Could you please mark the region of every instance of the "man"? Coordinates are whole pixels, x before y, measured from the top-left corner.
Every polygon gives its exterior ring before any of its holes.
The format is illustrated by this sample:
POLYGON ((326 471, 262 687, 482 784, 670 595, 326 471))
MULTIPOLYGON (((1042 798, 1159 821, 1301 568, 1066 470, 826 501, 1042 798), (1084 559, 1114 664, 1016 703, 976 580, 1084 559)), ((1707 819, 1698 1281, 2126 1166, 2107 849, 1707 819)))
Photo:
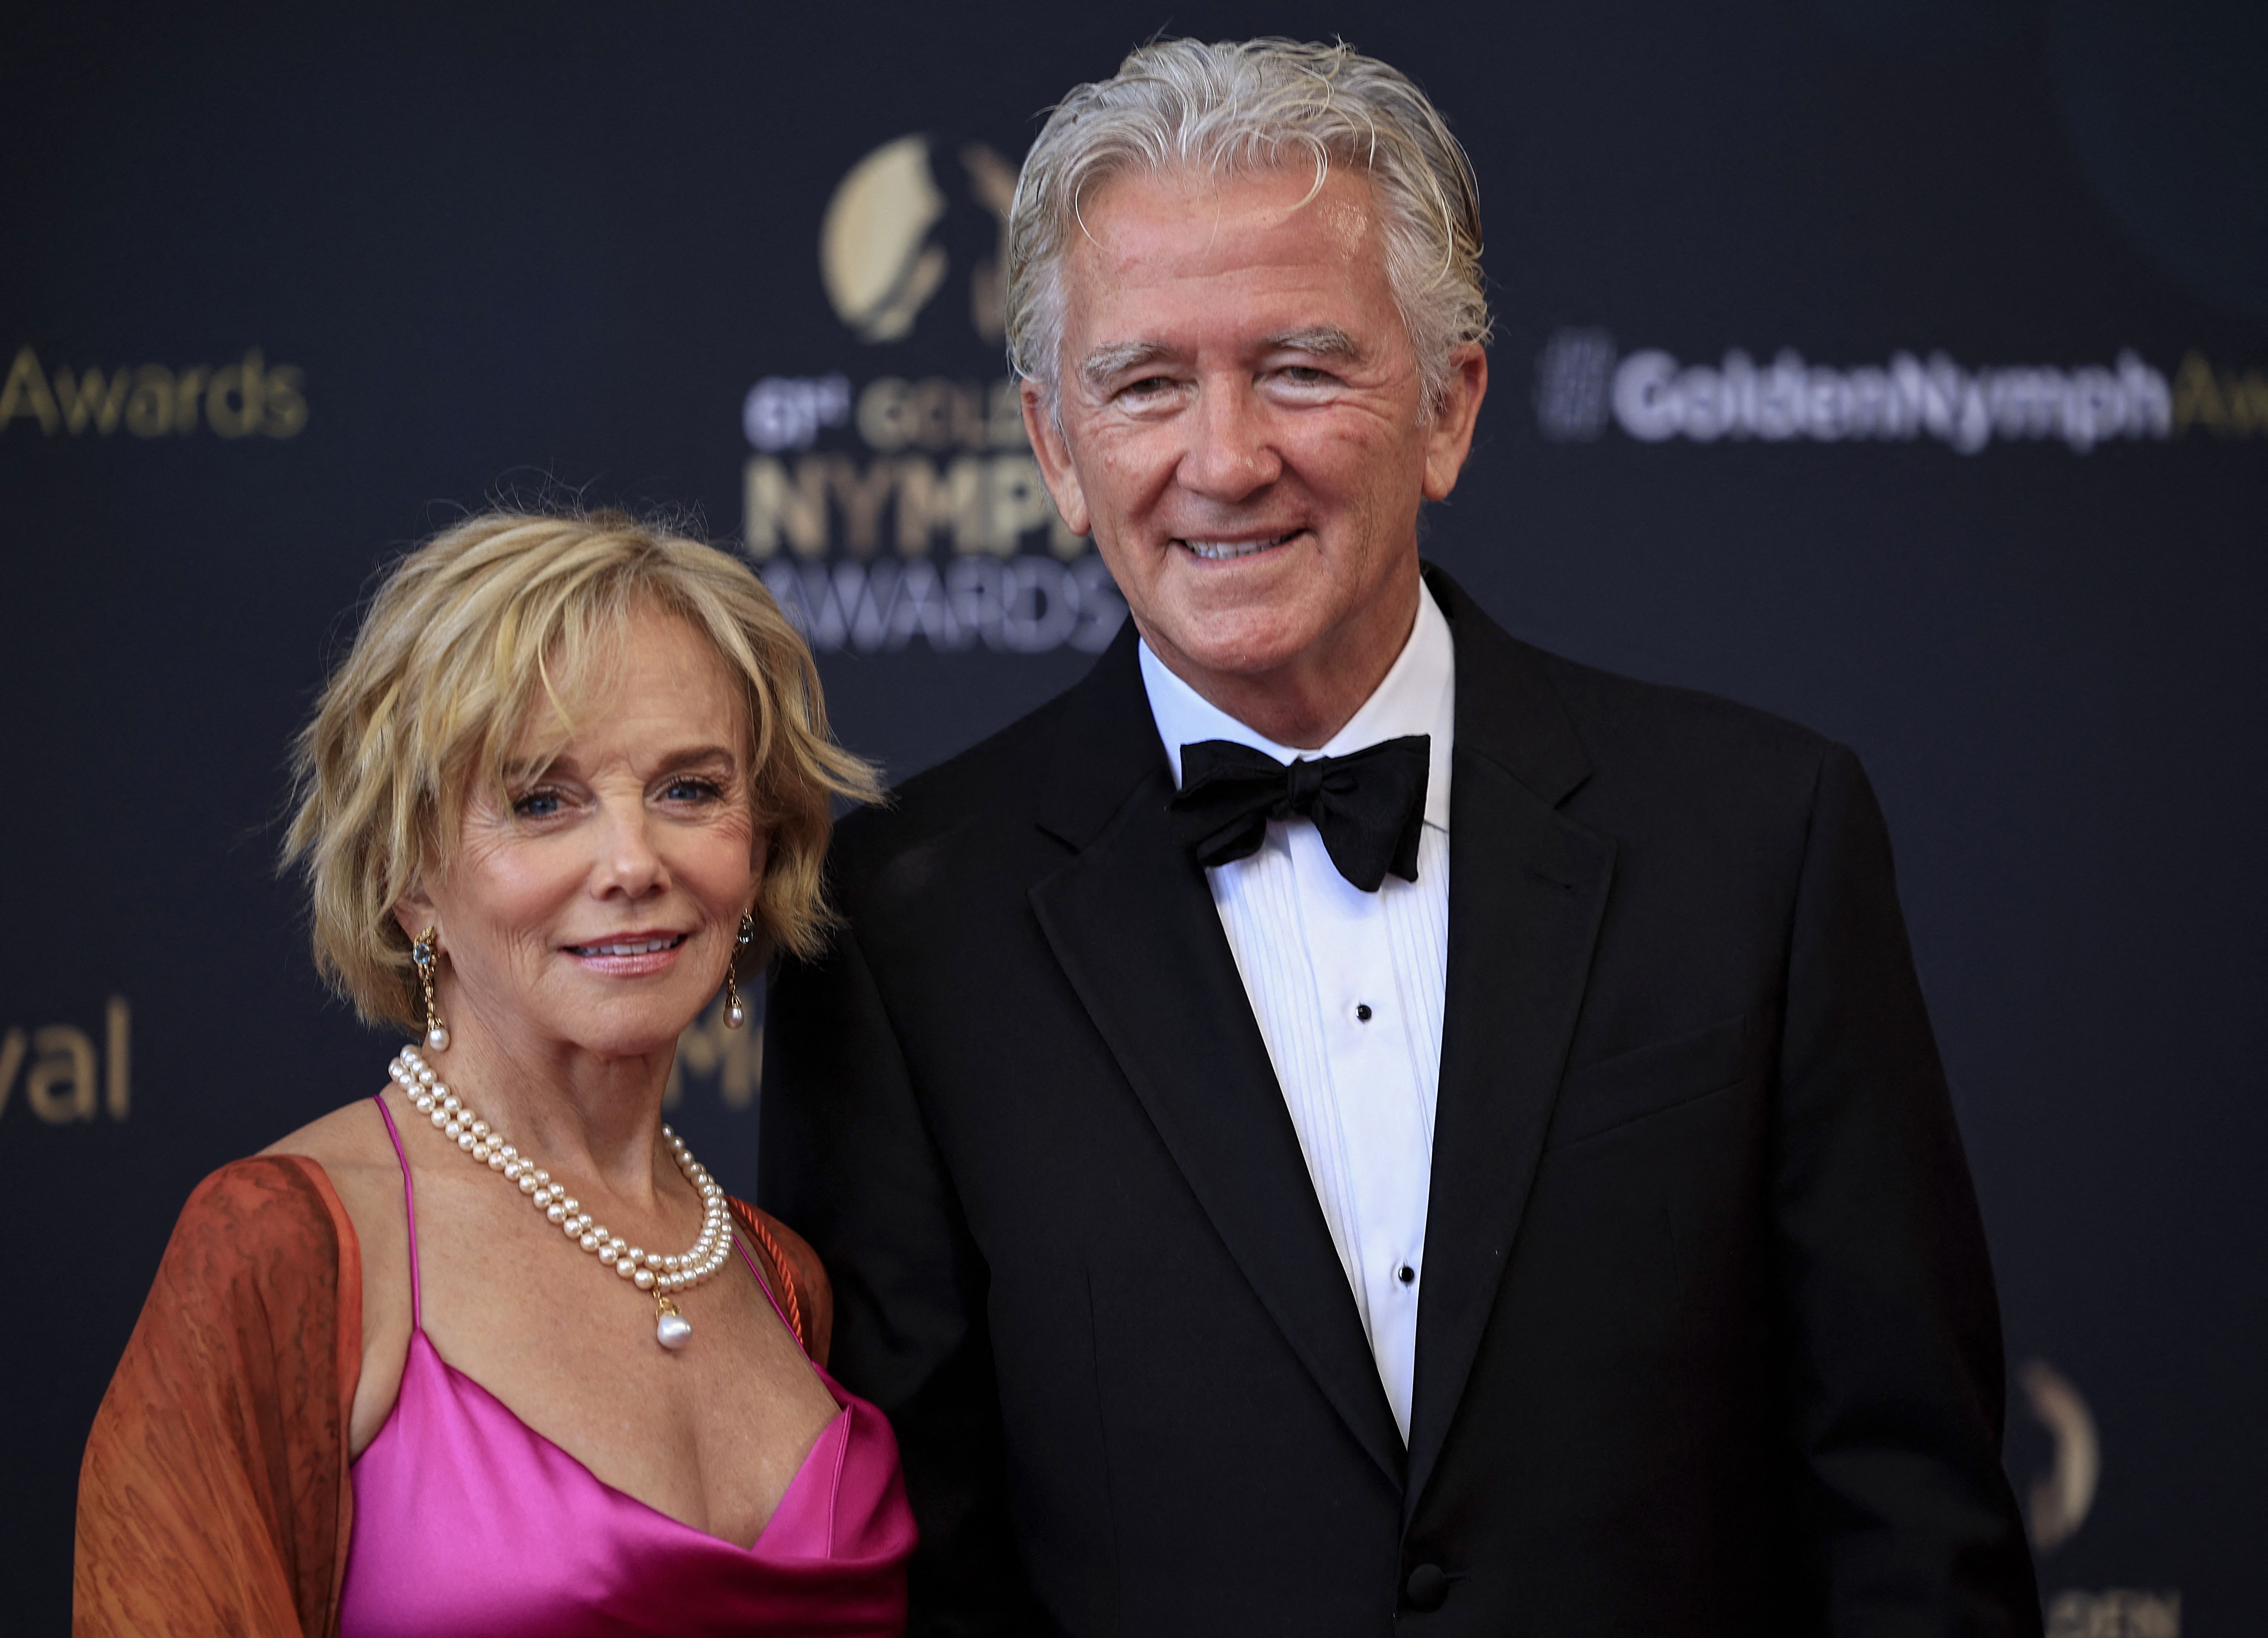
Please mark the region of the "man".
POLYGON ((1056 111, 1025 164, 1012 224, 1010 333, 1033 444, 1065 521, 1094 536, 1133 613, 1130 630, 1066 695, 842 826, 833 860, 847 927, 824 961, 781 973, 762 1146, 766 1201, 811 1237, 834 1271, 839 1373, 893 1417, 922 1530, 915 1629, 1107 1634, 2037 1633, 2036 1592, 1999 1452, 2003 1377, 1995 1300, 1970 1185, 1905 941, 1878 808, 1847 750, 1723 701, 1602 675, 1515 643, 1417 554, 1418 512, 1454 488, 1488 380, 1477 202, 1462 151, 1407 79, 1341 47, 1150 45, 1056 111))

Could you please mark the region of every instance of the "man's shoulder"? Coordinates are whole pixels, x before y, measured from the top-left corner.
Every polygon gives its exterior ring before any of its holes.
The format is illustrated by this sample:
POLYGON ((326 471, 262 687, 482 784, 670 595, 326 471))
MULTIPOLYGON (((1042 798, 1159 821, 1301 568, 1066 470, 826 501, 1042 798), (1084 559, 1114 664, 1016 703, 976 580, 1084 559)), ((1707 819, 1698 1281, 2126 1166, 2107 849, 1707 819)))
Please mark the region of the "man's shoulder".
MULTIPOLYGON (((1478 697, 1467 699, 1461 665, 1457 748, 1461 762, 1470 748, 1573 824, 1624 848, 1625 861, 1734 881, 1761 867, 1777 875, 1799 866, 1822 792, 1834 780, 1864 781, 1849 753, 1814 730, 1770 712, 1698 689, 1641 679, 1554 654, 1498 633, 1498 665, 1478 667, 1478 697)), ((1491 846, 1484 830, 1466 845, 1491 846)))
POLYGON ((1461 593, 1453 593, 1462 606, 1458 621, 1461 740, 1467 726, 1480 728, 1482 746, 1493 744, 1519 775, 1524 767, 1544 768, 1559 780, 1550 800, 1580 785, 1589 797, 1716 797, 1736 800, 1775 795, 1803 801, 1836 746, 1825 735, 1784 716, 1701 689, 1640 679, 1567 657, 1514 637, 1461 593))
POLYGON ((1813 764, 1830 747, 1828 737, 1796 721, 1720 694, 1689 687, 1649 680, 1589 665, 1522 643, 1548 678, 1580 736, 1602 755, 1658 750, 1813 764))
POLYGON ((857 809, 839 822, 832 848, 833 870, 839 881, 862 882, 887 869, 892 861, 948 848, 977 846, 1029 831, 1039 811, 1041 797, 1057 747, 1079 715, 1079 685, 1076 685, 970 747, 891 788, 886 801, 857 809))

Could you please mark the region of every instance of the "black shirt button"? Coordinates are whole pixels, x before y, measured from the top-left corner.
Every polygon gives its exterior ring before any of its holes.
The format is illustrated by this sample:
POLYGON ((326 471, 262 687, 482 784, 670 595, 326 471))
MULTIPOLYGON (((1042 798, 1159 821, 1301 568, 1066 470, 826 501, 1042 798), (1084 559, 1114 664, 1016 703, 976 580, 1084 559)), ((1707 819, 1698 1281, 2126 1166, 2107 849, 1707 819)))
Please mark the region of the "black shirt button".
POLYGON ((1358 1021, 1366 1023, 1371 1020, 1373 1015, 1372 1007, 1366 1003, 1359 1003, 1355 1009, 1355 1015, 1358 1021))
POLYGON ((1416 1271, 1410 1266, 1405 1264, 1399 1267, 1396 1271, 1396 1277, 1399 1282, 1406 1285, 1415 1282, 1416 1271))
POLYGON ((1438 1608, 1444 1600, 1448 1586, 1448 1578, 1445 1571, 1437 1564, 1423 1563, 1411 1569, 1405 1584, 1405 1592, 1410 1605, 1422 1612, 1429 1612, 1438 1608))

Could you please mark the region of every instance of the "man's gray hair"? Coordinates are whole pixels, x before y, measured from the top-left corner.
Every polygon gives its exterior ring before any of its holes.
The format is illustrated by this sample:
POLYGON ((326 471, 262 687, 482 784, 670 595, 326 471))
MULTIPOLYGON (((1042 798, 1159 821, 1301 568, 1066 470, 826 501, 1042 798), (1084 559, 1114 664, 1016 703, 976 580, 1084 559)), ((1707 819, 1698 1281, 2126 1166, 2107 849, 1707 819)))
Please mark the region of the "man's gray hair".
POLYGON ((1345 46, 1264 39, 1211 44, 1186 39, 1155 41, 1132 51, 1111 79, 1076 86, 1053 111, 1022 165, 1011 214, 1005 321, 1011 366, 1056 406, 1064 319, 1063 263, 1086 202, 1104 183, 1124 173, 1213 172, 1240 175, 1312 162, 1318 192, 1336 163, 1368 177, 1379 204, 1388 280, 1416 355, 1428 415, 1439 407, 1456 346, 1488 341, 1491 327, 1481 268, 1482 234, 1476 186, 1469 159, 1426 96, 1400 70, 1345 46))

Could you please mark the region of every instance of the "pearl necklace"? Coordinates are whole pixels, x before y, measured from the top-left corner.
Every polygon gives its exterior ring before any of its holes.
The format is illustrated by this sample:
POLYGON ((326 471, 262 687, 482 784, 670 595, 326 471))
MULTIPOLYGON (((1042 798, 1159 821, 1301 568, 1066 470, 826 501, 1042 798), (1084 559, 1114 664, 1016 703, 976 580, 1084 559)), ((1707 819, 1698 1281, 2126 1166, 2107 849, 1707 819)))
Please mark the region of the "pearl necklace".
POLYGON ((660 1129, 679 1169, 703 1200, 704 1220, 701 1233, 690 1251, 666 1256, 635 1247, 595 1222, 550 1174, 519 1153, 490 1122, 481 1119, 430 1069, 414 1047, 404 1047, 389 1066, 389 1074, 418 1111, 473 1160, 510 1180, 567 1238, 640 1291, 650 1291, 657 1297, 657 1340, 665 1349, 680 1350, 691 1340, 692 1326, 678 1311, 673 1296, 699 1285, 719 1272, 729 1258, 732 1238, 725 1193, 666 1123, 660 1129))

